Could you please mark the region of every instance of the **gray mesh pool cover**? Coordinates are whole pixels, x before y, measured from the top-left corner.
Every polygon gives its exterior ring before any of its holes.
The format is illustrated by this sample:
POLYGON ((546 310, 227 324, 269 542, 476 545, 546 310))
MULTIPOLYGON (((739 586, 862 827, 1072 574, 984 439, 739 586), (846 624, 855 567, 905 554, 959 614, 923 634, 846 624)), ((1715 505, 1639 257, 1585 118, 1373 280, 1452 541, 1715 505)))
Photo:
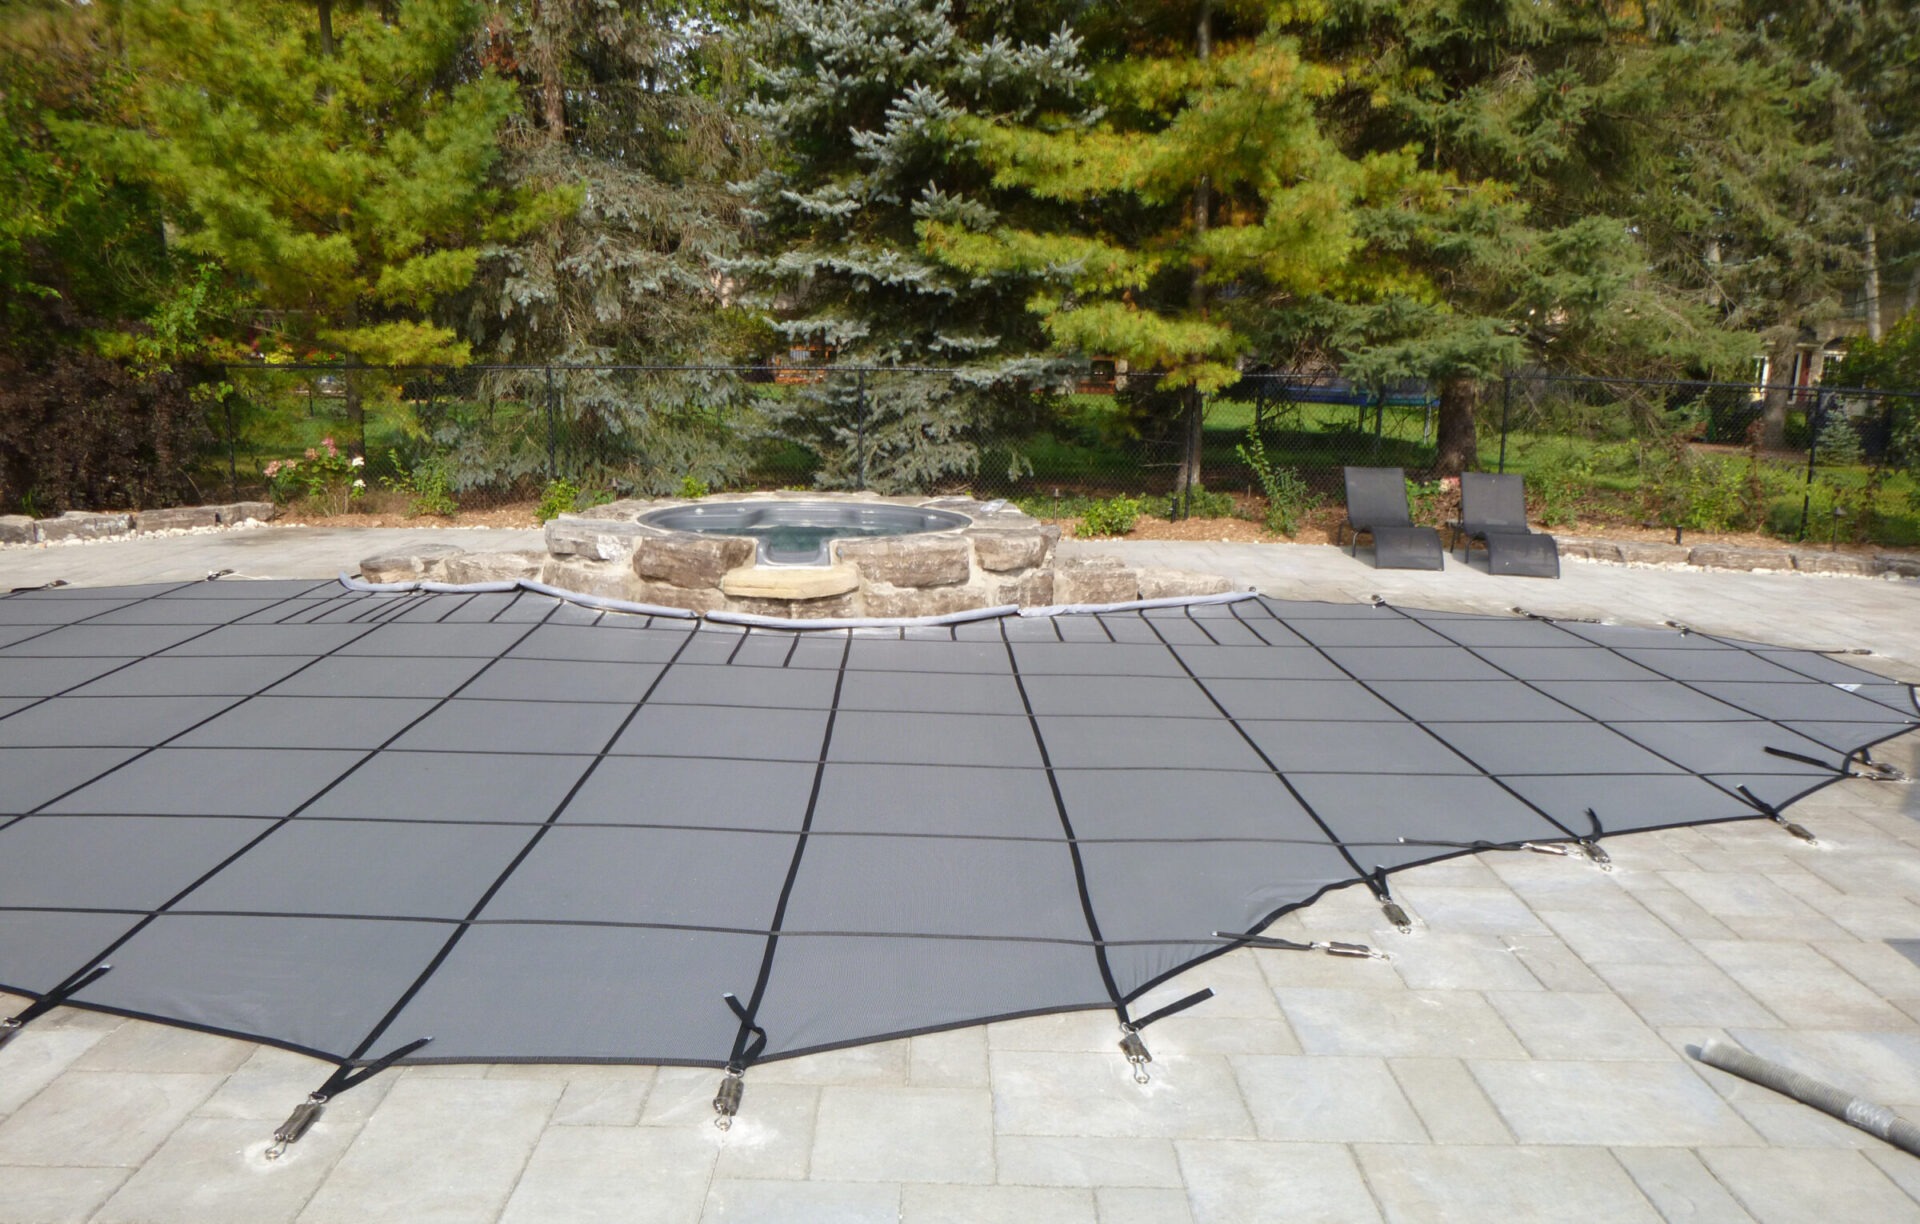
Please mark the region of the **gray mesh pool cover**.
POLYGON ((726 1065, 1033 1012, 1127 1005, 1151 986, 1327 890, 1470 849, 1582 837, 1620 831, 1759 816, 1840 777, 1851 753, 1916 725, 1912 689, 1826 656, 1667 630, 1274 600, 889 630, 775 631, 593 612, 539 593, 353 593, 336 584, 230 582, 18 593, 0 600, 0 978, 8 990, 265 1041, 355 1066, 428 1034, 411 1061, 605 1060, 726 1065))

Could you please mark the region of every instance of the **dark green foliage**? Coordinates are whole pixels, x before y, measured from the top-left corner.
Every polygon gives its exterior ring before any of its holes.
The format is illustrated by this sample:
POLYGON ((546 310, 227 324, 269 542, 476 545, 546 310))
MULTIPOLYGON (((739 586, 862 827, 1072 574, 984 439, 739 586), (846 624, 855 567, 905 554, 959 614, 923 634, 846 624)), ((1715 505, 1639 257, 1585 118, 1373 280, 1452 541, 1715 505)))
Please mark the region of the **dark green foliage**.
POLYGON ((1076 537, 1091 538, 1122 536, 1130 533, 1144 508, 1143 500, 1137 498, 1122 496, 1089 503, 1082 512, 1074 533, 1076 537))

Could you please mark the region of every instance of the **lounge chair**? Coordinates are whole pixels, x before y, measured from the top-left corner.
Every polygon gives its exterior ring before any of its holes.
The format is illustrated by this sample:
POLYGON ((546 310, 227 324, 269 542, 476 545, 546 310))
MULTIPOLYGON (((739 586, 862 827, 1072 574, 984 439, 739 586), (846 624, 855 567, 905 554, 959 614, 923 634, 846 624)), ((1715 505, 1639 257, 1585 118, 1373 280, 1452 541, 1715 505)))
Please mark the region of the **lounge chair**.
POLYGON ((1444 557, 1438 532, 1433 528, 1411 524, 1404 475, 1400 468, 1345 467, 1344 476, 1348 517, 1336 533, 1336 545, 1345 530, 1353 532, 1352 553, 1357 556, 1358 538, 1363 533, 1372 536, 1376 568, 1442 570, 1444 557))
POLYGON ((1462 511, 1460 521, 1450 524, 1454 542, 1459 545, 1464 559, 1473 540, 1485 541, 1489 574, 1559 578, 1560 570, 1557 543, 1552 535, 1533 531, 1527 524, 1523 478, 1516 475, 1468 473, 1461 476, 1462 511))

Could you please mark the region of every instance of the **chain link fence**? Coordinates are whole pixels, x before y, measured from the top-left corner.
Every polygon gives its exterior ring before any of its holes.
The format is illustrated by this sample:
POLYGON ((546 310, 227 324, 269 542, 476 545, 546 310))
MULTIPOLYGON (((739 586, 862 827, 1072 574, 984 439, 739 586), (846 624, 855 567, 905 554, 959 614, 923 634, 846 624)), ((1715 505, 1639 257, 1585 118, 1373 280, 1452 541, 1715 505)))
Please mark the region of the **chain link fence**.
MULTIPOLYGON (((1124 496, 1161 517, 1238 514, 1287 529, 1340 503, 1343 466, 1399 466, 1412 478, 1417 509, 1445 511, 1448 490, 1430 479, 1438 457, 1440 402, 1425 383, 1364 387, 1330 374, 1258 372, 1209 397, 1095 363, 1094 371, 991 382, 970 371, 809 365, 420 367, 238 366, 227 371, 232 391, 216 414, 218 464, 232 494, 311 500, 322 475, 363 482, 336 503, 470 511, 727 489, 871 488, 884 492, 958 492, 1013 499, 1051 517, 1073 517, 1090 502, 1124 496)), ((1529 372, 1485 383, 1477 411, 1478 467, 1526 475, 1537 515, 1554 527, 1590 522, 1695 530, 1764 532, 1787 539, 1920 544, 1914 472, 1920 456, 1915 393, 1588 378, 1529 372)))

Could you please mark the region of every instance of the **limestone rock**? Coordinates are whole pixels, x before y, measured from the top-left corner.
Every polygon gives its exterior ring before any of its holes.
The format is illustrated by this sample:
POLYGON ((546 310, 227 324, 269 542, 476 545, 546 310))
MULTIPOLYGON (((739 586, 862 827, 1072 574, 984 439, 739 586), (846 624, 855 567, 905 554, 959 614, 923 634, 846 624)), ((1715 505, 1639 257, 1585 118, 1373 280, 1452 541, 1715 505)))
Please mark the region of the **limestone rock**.
POLYGON ((131 526, 131 516, 125 514, 97 513, 81 511, 69 511, 56 518, 38 520, 36 525, 40 541, 55 541, 103 538, 127 534, 131 526))
POLYGON ((1780 551, 1724 545, 1701 545, 1692 549, 1687 561, 1696 566, 1734 570, 1790 570, 1793 566, 1790 554, 1780 551))
POLYGON ((1022 607, 1043 607, 1055 604, 1055 582, 1053 570, 1039 569, 1017 575, 989 576, 985 604, 989 606, 1012 604, 1022 607))
POLYGON ((695 589, 717 587, 728 572, 751 562, 756 552, 754 541, 744 537, 702 536, 683 533, 638 538, 632 570, 641 579, 695 589))
POLYGON ((811 601, 853 593, 860 587, 858 571, 850 565, 781 567, 744 565, 726 573, 718 585, 729 597, 775 601, 811 601))
POLYGON ((845 540, 837 545, 837 561, 857 567, 862 577, 869 583, 884 583, 899 587, 933 587, 966 583, 971 575, 969 548, 963 537, 915 535, 911 536, 845 540))
POLYGON ((528 551, 504 551, 500 552, 464 552, 446 558, 440 568, 443 581, 458 584, 469 584, 541 578, 545 554, 528 551))
POLYGON ((1052 524, 1028 530, 981 529, 968 531, 966 536, 973 541, 975 556, 981 568, 995 573, 1023 570, 1045 565, 1060 534, 1060 529, 1052 524))
POLYGON ((642 603, 684 609, 702 613, 720 610, 729 606, 727 598, 715 588, 697 589, 682 588, 668 583, 629 578, 631 589, 626 598, 642 603))
POLYGON ((633 593, 637 584, 630 569, 626 565, 569 558, 550 558, 540 568, 539 581, 568 591, 615 599, 636 600, 640 598, 633 593))
POLYGON ((1139 598, 1148 599, 1199 596, 1225 593, 1233 589, 1226 577, 1195 572, 1155 567, 1144 567, 1139 570, 1138 586, 1139 598))
POLYGON ((21 544, 37 542, 38 537, 35 522, 30 516, 18 515, 0 516, 0 544, 21 544))
POLYGON ((864 590, 865 615, 876 617, 912 617, 935 616, 976 609, 1005 601, 989 598, 989 587, 984 583, 927 588, 899 587, 884 583, 871 583, 864 590))
POLYGON ((1629 563, 1652 564, 1683 564, 1689 561, 1692 551, 1687 546, 1652 542, 1623 540, 1615 543, 1619 561, 1629 563))
POLYGON ((1089 558, 1098 564, 1085 564, 1073 559, 1056 565, 1054 581, 1054 601, 1059 604, 1107 604, 1133 601, 1138 598, 1139 575, 1136 570, 1122 566, 1108 558, 1089 558))
POLYGON ((133 530, 141 532, 201 528, 217 526, 220 522, 219 506, 191 506, 139 511, 133 517, 133 530))
POLYGON ((856 617, 861 615, 858 593, 850 592, 845 594, 803 601, 745 598, 728 598, 725 602, 726 610, 744 614, 786 618, 809 618, 856 617))
POLYGON ((365 581, 377 583, 410 582, 438 578, 440 566, 447 558, 461 554, 463 550, 451 545, 421 545, 406 553, 381 555, 362 560, 359 565, 362 577, 365 581))
POLYGON ((1790 553, 1793 568, 1801 572, 1869 576, 1876 572, 1873 559, 1858 554, 1805 550, 1795 550, 1790 553))
POLYGON ((650 499, 628 498, 592 507, 592 517, 599 520, 632 522, 648 511, 672 505, 684 504, 676 499, 650 499))
POLYGON ((651 529, 626 521, 563 515, 548 522, 545 527, 545 543, 549 554, 561 557, 575 556, 590 560, 626 562, 631 559, 641 537, 652 534, 651 529))
POLYGON ((220 522, 229 525, 252 520, 264 523, 271 521, 278 513, 280 509, 271 501, 244 501, 235 503, 213 507, 220 522))
POLYGON ((1920 578, 1920 556, 1892 554, 1878 554, 1873 558, 1874 572, 1908 578, 1920 578))
POLYGON ((1556 537, 1556 544, 1560 556, 1564 558, 1574 558, 1613 562, 1622 560, 1620 549, 1617 542, 1605 539, 1573 537, 1556 537))

